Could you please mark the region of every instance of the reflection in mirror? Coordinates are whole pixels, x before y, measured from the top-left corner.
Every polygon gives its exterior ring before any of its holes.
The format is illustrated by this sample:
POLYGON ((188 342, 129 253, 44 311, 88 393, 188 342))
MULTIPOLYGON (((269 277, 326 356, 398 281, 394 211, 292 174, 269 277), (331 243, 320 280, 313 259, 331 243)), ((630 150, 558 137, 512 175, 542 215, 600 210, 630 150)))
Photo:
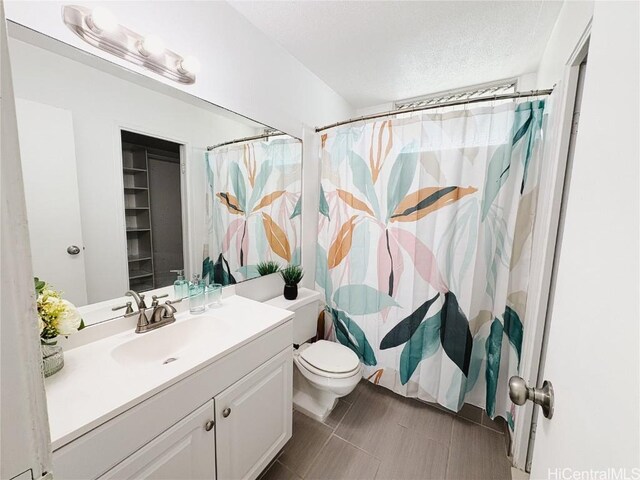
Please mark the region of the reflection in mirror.
POLYGON ((123 314, 126 310, 110 311, 132 299, 123 295, 130 289, 141 292, 163 288, 173 297, 177 270, 183 270, 187 281, 195 274, 203 275, 208 282, 231 284, 257 276, 255 265, 264 260, 277 260, 281 265, 300 262, 301 141, 145 76, 140 75, 13 23, 9 45, 12 65, 34 275, 47 282, 77 306, 84 306, 81 312, 87 325, 123 314))
POLYGON ((257 267, 261 262, 274 261, 283 265, 300 263, 301 163, 301 143, 296 139, 281 133, 268 133, 257 137, 224 143, 210 148, 207 157, 207 175, 208 181, 207 204, 212 205, 208 218, 208 235, 209 243, 206 248, 211 255, 206 254, 202 272, 215 282, 224 285, 259 276, 257 267))

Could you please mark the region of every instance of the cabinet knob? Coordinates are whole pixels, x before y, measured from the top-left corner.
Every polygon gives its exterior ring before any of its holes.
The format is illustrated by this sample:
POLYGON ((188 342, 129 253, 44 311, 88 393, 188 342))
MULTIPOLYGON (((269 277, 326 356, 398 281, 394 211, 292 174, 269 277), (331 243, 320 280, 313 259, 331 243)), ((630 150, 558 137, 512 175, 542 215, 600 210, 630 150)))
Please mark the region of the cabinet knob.
POLYGON ((227 408, 224 409, 222 413, 223 417, 226 418, 230 415, 231 411, 231 409, 227 407, 227 408))
POLYGON ((204 427, 206 431, 210 431, 212 430, 214 426, 214 421, 212 420, 210 420, 206 422, 205 427, 204 427))

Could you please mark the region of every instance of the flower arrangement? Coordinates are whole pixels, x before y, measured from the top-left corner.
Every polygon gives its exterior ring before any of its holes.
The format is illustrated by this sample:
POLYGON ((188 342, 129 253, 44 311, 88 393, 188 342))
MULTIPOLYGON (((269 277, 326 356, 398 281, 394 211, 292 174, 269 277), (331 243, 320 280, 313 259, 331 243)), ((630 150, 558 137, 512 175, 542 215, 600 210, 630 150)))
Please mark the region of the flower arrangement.
POLYGON ((62 335, 67 336, 81 330, 85 327, 84 323, 76 307, 70 302, 62 298, 61 293, 52 289, 50 285, 36 277, 34 279, 37 301, 37 308, 39 319, 39 325, 41 344, 50 346, 56 344, 56 339, 58 335, 62 335))

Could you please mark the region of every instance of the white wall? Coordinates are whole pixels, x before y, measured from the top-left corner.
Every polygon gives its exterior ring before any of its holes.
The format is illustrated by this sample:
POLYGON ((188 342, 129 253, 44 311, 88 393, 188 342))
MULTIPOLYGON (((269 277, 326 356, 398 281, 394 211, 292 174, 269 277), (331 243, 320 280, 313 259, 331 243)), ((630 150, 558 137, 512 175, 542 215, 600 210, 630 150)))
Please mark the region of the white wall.
MULTIPOLYGON (((640 320, 638 310, 640 287, 639 229, 640 123, 640 24, 640 5, 636 2, 596 2, 593 6, 593 19, 582 103, 557 274, 544 374, 554 384, 556 401, 554 419, 538 419, 531 478, 549 478, 549 468, 570 468, 563 478, 578 478, 580 471, 627 468, 626 478, 639 475, 629 468, 640 468, 640 428, 639 404, 640 357, 638 345, 640 320)), ((589 5, 566 2, 541 66, 540 81, 547 85, 560 79, 567 60, 588 22, 589 5)), ((605 473, 592 473, 590 478, 604 478, 605 473)), ((615 470, 605 475, 609 478, 622 474, 615 470)))
POLYGON ((120 128, 172 140, 186 145, 189 222, 188 229, 191 239, 190 259, 186 259, 187 270, 192 272, 200 269, 205 222, 204 215, 204 152, 207 145, 256 133, 254 127, 146 88, 57 54, 14 39, 10 39, 10 56, 12 62, 16 97, 43 103, 71 111, 73 118, 83 236, 88 298, 89 303, 120 297, 128 288, 128 282, 124 225, 120 141, 120 128))
MULTIPOLYGON (((87 44, 72 33, 61 21, 61 7, 68 2, 58 1, 24 1, 5 1, 8 19, 135 71, 303 139, 303 265, 308 273, 302 283, 313 287, 313 272, 315 268, 315 254, 318 195, 318 154, 313 127, 352 117, 355 111, 347 102, 281 47, 256 28, 234 9, 224 2, 165 1, 152 6, 151 2, 120 1, 100 2, 84 1, 82 5, 89 6, 103 4, 118 16, 120 23, 142 33, 155 33, 161 35, 168 47, 182 54, 192 54, 199 58, 203 66, 193 86, 178 85, 151 72, 114 57, 87 44)), ((268 290, 276 294, 281 293, 281 284, 274 280, 268 290)))

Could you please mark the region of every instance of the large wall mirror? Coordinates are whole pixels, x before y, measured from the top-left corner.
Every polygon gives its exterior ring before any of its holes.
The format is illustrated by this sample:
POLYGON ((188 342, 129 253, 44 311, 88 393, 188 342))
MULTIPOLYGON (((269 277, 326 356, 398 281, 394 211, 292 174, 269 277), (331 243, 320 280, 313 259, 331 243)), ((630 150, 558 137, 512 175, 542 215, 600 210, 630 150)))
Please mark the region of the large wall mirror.
POLYGON ((283 265, 300 262, 302 144, 299 139, 143 76, 18 25, 11 24, 10 49, 34 274, 64 293, 64 297, 87 312, 97 309, 110 312, 130 289, 143 292, 172 286, 180 270, 188 280, 196 273, 209 282, 231 284, 258 277, 257 264, 271 260, 283 265))

